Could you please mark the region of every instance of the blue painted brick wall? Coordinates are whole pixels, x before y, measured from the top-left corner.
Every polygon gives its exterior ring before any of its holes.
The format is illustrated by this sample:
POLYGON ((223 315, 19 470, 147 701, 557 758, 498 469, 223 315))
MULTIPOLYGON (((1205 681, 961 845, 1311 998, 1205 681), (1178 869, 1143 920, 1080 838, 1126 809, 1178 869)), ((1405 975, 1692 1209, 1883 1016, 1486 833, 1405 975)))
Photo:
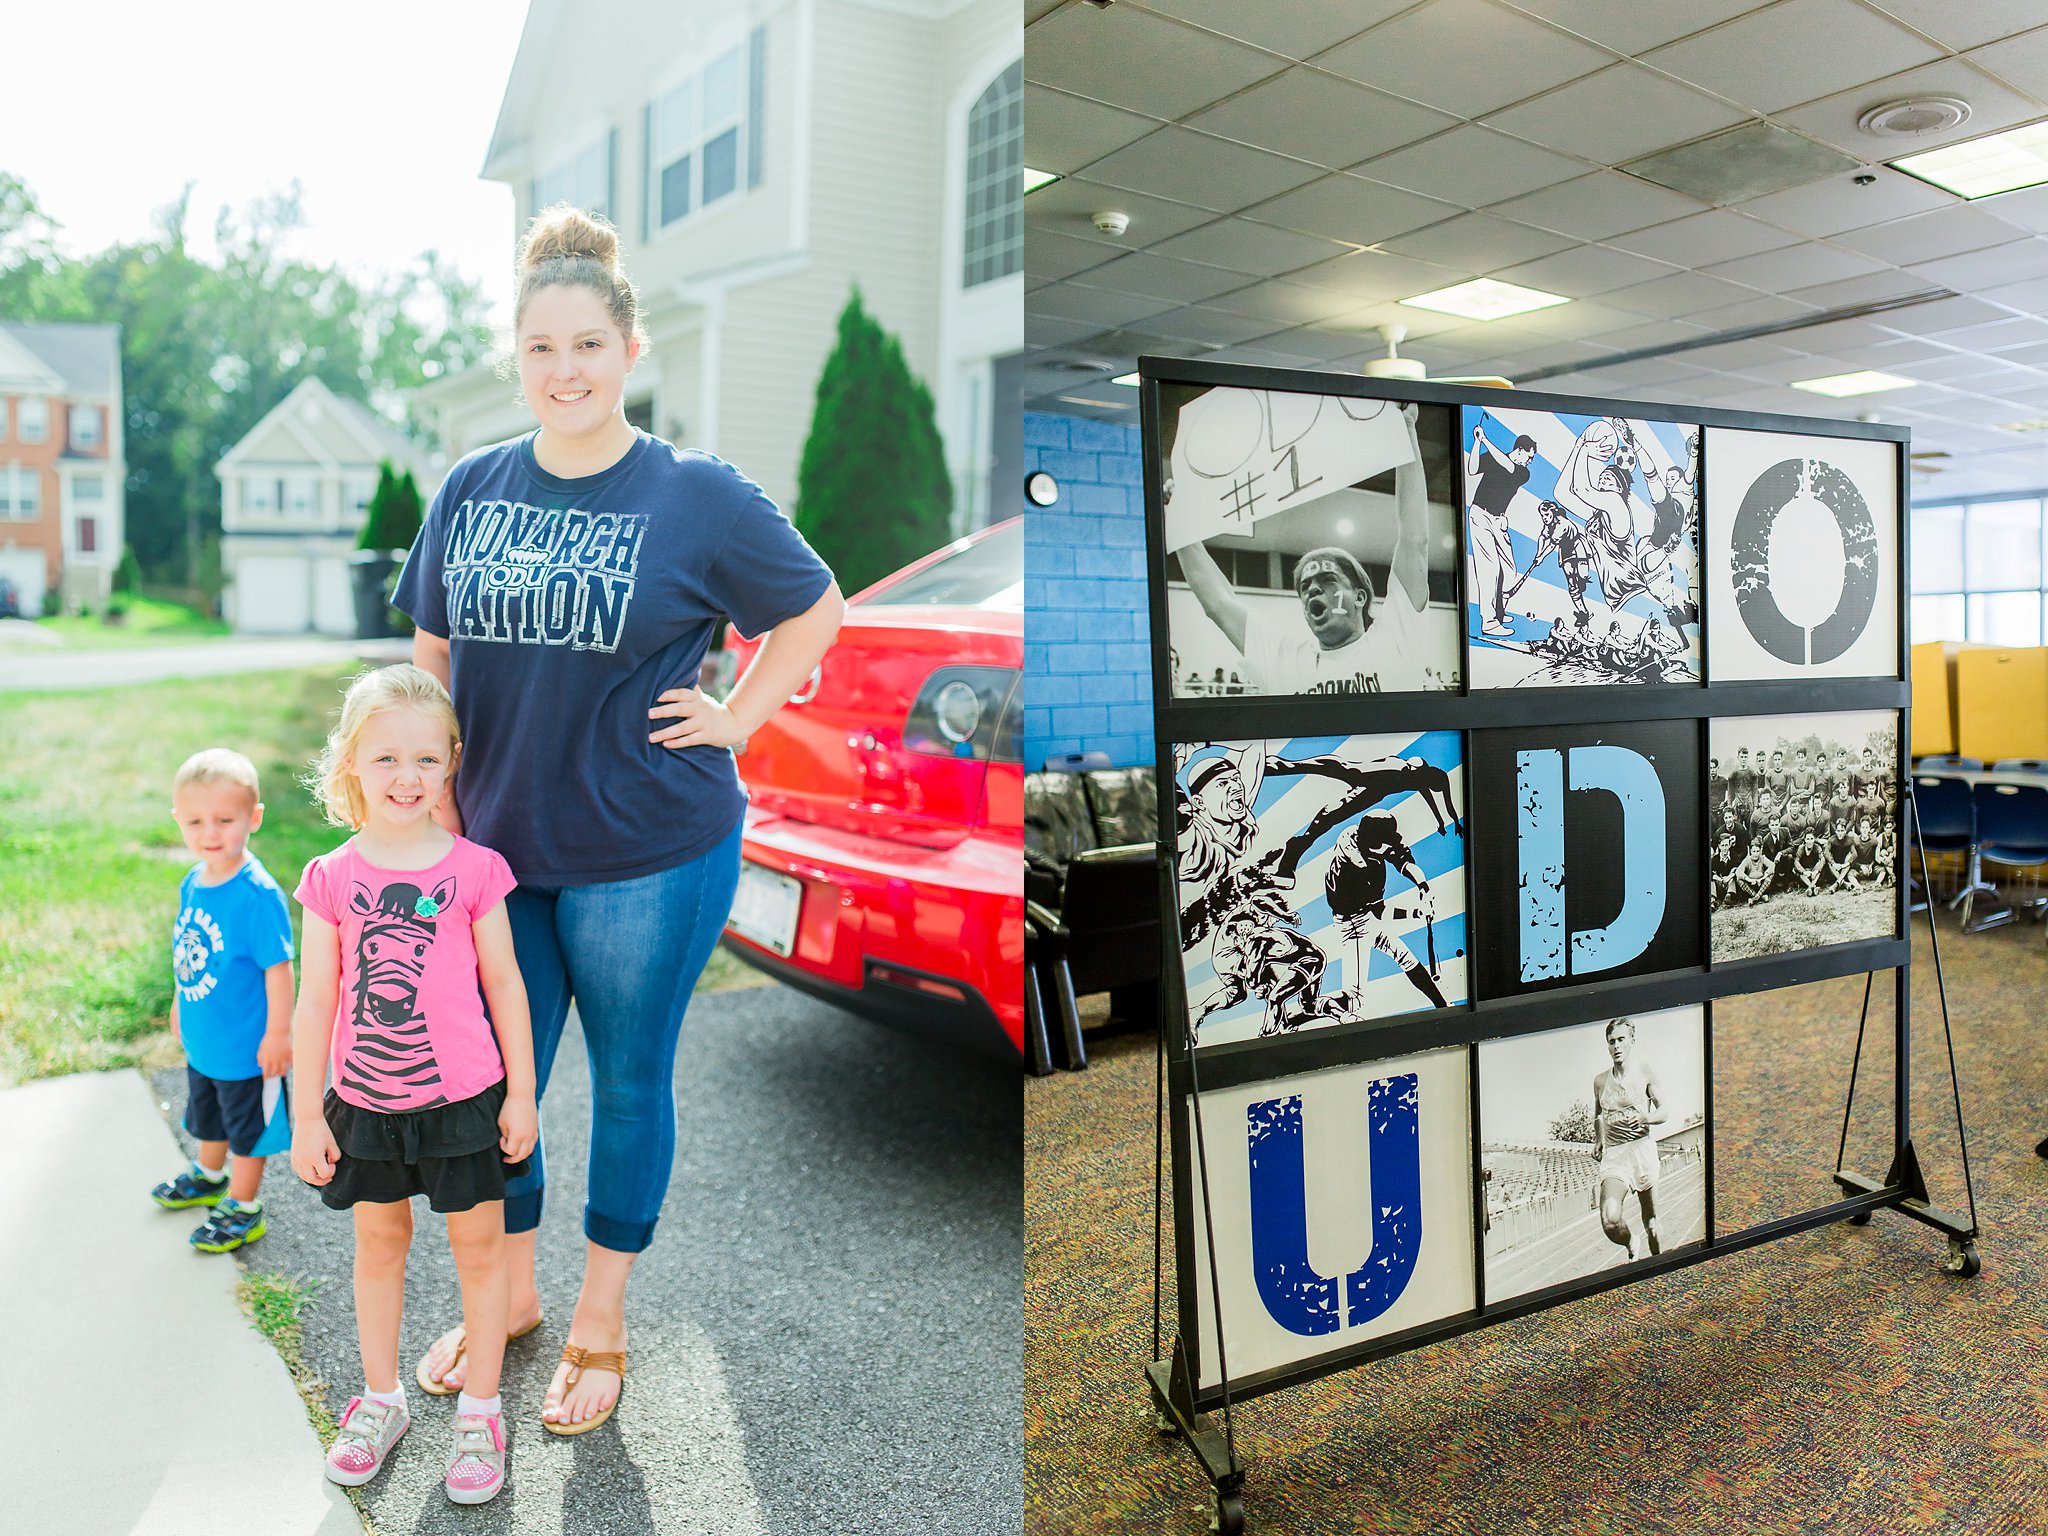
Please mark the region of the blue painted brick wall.
POLYGON ((1059 483, 1061 495, 1051 508, 1027 507, 1025 535, 1025 764, 1035 771, 1048 756, 1083 750, 1104 750, 1116 767, 1150 764, 1154 756, 1140 442, 1138 429, 1093 419, 1027 411, 1024 420, 1026 474, 1044 470, 1059 483))

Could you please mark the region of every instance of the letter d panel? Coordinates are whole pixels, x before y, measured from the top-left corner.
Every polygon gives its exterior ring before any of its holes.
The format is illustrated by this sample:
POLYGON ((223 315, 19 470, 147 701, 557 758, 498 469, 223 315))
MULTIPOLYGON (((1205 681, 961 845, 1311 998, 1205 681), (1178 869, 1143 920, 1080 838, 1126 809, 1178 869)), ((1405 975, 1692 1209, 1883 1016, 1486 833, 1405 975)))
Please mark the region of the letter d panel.
POLYGON ((1653 973, 1703 965, 1699 899, 1700 788, 1699 725, 1684 721, 1472 732, 1468 910, 1472 913, 1477 997, 1505 997, 1582 982, 1653 973))
MULTIPOLYGON (((1461 1047, 1316 1072, 1208 1093, 1200 1100, 1228 1368, 1234 1382, 1475 1308, 1467 1051, 1461 1047)), ((1203 1228, 1203 1189, 1194 1188, 1196 1288, 1201 1386, 1219 1383, 1215 1312, 1203 1228)))

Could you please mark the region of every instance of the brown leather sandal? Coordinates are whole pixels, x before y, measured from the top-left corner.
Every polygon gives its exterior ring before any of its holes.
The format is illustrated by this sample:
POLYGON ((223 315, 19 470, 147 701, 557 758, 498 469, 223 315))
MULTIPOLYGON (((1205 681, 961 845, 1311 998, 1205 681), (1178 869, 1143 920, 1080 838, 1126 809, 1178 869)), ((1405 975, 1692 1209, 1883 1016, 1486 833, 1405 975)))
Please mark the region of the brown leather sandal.
MULTIPOLYGON (((588 1350, 573 1344, 565 1344, 560 1357, 571 1366, 562 1386, 564 1399, 577 1386, 585 1367, 612 1371, 619 1376, 621 1396, 625 1373, 626 1351, 601 1352, 588 1350)), ((560 1423, 542 1419, 543 1427, 551 1433, 562 1436, 578 1435, 598 1428, 610 1418, 618 1403, 616 1399, 591 1419, 575 1424, 560 1423)))
MULTIPOLYGON (((430 1376, 427 1366, 427 1356, 423 1355, 416 1365, 416 1384, 426 1393, 437 1396, 454 1395, 461 1389, 430 1376)), ((455 1351, 447 1369, 452 1371, 462 1360, 467 1348, 466 1327, 460 1323, 435 1340, 435 1345, 453 1340, 455 1351)), ((544 1321, 544 1317, 536 1317, 533 1323, 515 1333, 508 1334, 508 1341, 525 1337, 539 1328, 544 1321)))

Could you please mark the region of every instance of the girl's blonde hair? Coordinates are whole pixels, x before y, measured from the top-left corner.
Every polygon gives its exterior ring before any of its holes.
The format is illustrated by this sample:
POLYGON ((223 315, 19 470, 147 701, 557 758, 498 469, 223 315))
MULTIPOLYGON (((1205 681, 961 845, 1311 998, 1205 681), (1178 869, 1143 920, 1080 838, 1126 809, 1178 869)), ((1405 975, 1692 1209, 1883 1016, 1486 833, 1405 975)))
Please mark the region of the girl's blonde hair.
POLYGON ((539 289, 560 284, 584 286, 600 297, 622 337, 647 346, 647 337, 641 327, 637 292, 619 264, 619 238, 615 227, 602 216, 560 202, 538 212, 530 222, 521 245, 516 267, 518 282, 514 317, 522 316, 529 298, 539 289))
POLYGON ((359 780, 347 765, 371 716, 390 709, 414 708, 434 718, 446 728, 451 744, 450 777, 454 774, 461 751, 460 727, 447 689, 431 674, 412 664, 400 664, 361 673, 349 687, 328 740, 305 782, 318 800, 329 823, 358 831, 365 823, 367 808, 359 780))

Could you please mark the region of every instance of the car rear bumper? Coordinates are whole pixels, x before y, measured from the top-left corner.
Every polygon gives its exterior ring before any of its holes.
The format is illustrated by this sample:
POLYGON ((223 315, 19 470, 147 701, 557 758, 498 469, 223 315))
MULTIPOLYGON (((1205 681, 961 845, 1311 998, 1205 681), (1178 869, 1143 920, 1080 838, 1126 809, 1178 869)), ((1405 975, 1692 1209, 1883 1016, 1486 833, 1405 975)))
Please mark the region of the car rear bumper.
POLYGON ((998 1031, 1022 1055, 1022 836, 977 830, 949 849, 932 849, 750 811, 742 842, 745 860, 800 881, 802 895, 792 953, 785 958, 727 929, 725 947, 765 972, 816 996, 886 1021, 937 1025, 970 1036, 998 1031))

